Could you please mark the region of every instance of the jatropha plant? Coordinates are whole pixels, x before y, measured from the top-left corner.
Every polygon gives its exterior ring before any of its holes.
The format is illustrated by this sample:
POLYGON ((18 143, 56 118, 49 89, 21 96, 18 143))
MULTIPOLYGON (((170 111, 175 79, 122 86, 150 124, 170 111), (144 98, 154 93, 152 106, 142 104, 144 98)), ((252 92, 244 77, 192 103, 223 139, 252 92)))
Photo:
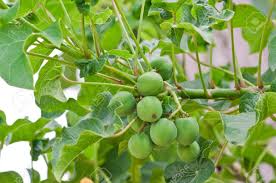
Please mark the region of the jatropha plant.
MULTIPOLYGON (((41 112, 41 117, 34 122, 26 118, 17 120, 11 125, 7 125, 4 111, 0 113, 0 150, 11 144, 22 141, 29 141, 32 163, 42 156, 48 168, 46 181, 41 179, 39 170, 28 169, 32 183, 78 182, 87 183, 160 183, 171 182, 176 183, 265 182, 266 176, 260 165, 265 163, 276 173, 276 157, 271 144, 276 133, 272 122, 276 117, 276 38, 274 32, 275 0, 255 0, 250 4, 241 4, 226 0, 28 0, 6 1, 0 0, 0 77, 9 85, 34 91, 35 101, 41 112), (224 66, 214 66, 213 61, 213 51, 217 50, 215 32, 225 31, 231 45, 230 53, 229 64, 224 66), (235 29, 240 29, 241 36, 248 45, 251 53, 256 53, 260 56, 254 67, 240 67, 236 51, 239 47, 235 42, 235 29), (190 69, 191 62, 196 62, 198 69, 194 80, 188 80, 187 73, 190 69), (77 98, 67 98, 63 91, 73 88, 78 90, 77 98), (66 127, 61 126, 56 119, 65 113, 67 123, 66 127), (268 62, 269 68, 265 71, 262 67, 262 62, 268 62), (268 47, 269 58, 263 57, 263 52, 268 47), (50 132, 56 135, 52 138, 47 138, 50 132), (208 60, 203 59, 202 54, 207 55, 208 60), (202 67, 208 68, 203 72, 202 67)), ((23 182, 22 177, 14 171, 0 172, 0 183, 23 182)))

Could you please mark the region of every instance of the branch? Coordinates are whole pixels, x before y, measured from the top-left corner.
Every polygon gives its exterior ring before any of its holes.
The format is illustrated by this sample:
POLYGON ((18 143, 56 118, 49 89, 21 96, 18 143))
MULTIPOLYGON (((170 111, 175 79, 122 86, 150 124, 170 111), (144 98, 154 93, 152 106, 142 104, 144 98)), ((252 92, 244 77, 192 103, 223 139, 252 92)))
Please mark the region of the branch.
MULTIPOLYGON (((207 89, 209 96, 206 96, 206 95, 203 89, 193 89, 185 88, 185 90, 182 90, 177 93, 183 98, 198 99, 215 99, 222 98, 233 99, 241 97, 244 94, 250 92, 254 92, 261 91, 257 88, 255 87, 251 87, 247 88, 241 88, 240 90, 232 89, 225 89, 221 88, 215 89, 207 89)), ((267 92, 271 90, 271 87, 269 86, 265 86, 263 90, 263 91, 267 92)))

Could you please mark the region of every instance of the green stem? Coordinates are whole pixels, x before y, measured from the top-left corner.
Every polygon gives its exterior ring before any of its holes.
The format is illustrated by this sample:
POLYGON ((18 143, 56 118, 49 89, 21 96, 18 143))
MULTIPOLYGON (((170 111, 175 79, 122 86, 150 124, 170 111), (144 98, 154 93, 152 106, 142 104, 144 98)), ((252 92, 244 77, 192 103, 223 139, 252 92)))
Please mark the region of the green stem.
POLYGON ((141 180, 140 173, 139 163, 138 161, 140 160, 138 160, 133 157, 132 157, 131 172, 131 180, 132 178, 131 182, 134 183, 141 183, 141 181, 140 178, 141 180))
POLYGON ((102 78, 110 80, 115 82, 119 84, 122 84, 123 82, 123 81, 113 77, 100 73, 96 73, 96 75, 102 78))
POLYGON ((226 141, 223 145, 221 149, 215 162, 215 168, 217 166, 223 154, 226 147, 227 147, 228 141, 226 141))
POLYGON ((63 13, 64 12, 66 19, 68 23, 68 26, 72 32, 72 37, 75 42, 78 46, 79 48, 83 48, 81 46, 81 44, 78 39, 77 36, 77 35, 72 25, 73 25, 71 19, 67 10, 63 2, 63 0, 59 0, 59 2, 62 8, 63 13))
POLYGON ((266 22, 263 28, 260 44, 259 51, 258 65, 257 78, 257 85, 259 88, 263 88, 262 73, 262 63, 263 49, 265 38, 264 40, 265 34, 265 33, 271 20, 272 15, 274 7, 276 3, 276 0, 273 0, 272 5, 271 4, 270 9, 267 17, 266 22))
MULTIPOLYGON (((185 90, 179 91, 179 95, 183 98, 198 99, 221 99, 219 98, 235 99, 240 97, 244 94, 250 92, 252 93, 260 91, 259 90, 259 89, 255 87, 250 87, 246 88, 241 88, 240 90, 232 89, 224 89, 220 88, 214 89, 209 89, 207 90, 209 95, 207 96, 205 95, 205 91, 202 89, 193 89, 185 88, 185 90)), ((264 89, 265 92, 267 92, 271 91, 271 87, 269 86, 265 86, 264 89)))
POLYGON ((198 50, 198 46, 197 41, 195 35, 194 37, 195 49, 196 55, 196 59, 198 67, 198 71, 199 71, 200 78, 204 92, 206 96, 207 97, 208 97, 208 93, 204 80, 201 68, 200 60, 198 50))
POLYGON ((143 21, 145 6, 146 0, 143 0, 140 14, 139 24, 138 28, 137 39, 138 43, 140 43, 141 34, 143 21))
MULTIPOLYGON (((209 62, 210 66, 213 66, 213 45, 214 44, 210 45, 209 52, 209 62)), ((212 68, 210 68, 209 75, 209 79, 210 85, 213 87, 211 88, 215 88, 215 85, 213 79, 213 75, 212 68)))
POLYGON ((33 56, 43 58, 46 60, 48 60, 56 62, 63 64, 72 68, 76 68, 75 65, 70 62, 62 60, 55 58, 40 54, 31 52, 27 52, 27 54, 33 56))
POLYGON ((140 45, 133 32, 123 12, 117 1, 118 0, 112 0, 112 1, 115 5, 117 8, 118 12, 122 18, 123 23, 125 24, 128 31, 131 37, 135 43, 136 46, 143 59, 147 65, 149 69, 151 69, 151 65, 149 61, 146 57, 143 51, 140 46, 140 45))
MULTIPOLYGON (((228 70, 224 69, 220 67, 218 67, 202 62, 200 62, 200 65, 204 65, 203 66, 211 68, 225 73, 233 77, 234 77, 234 73, 228 70)), ((187 52, 188 57, 189 55, 191 59, 192 58, 193 61, 197 62, 196 58, 192 55, 188 53, 187 52)), ((255 86, 254 84, 247 80, 244 80, 246 84, 248 84, 250 86, 255 86)))
POLYGON ((106 69, 126 79, 134 84, 136 84, 134 76, 124 72, 111 66, 105 64, 104 67, 106 69))
POLYGON ((122 136, 135 122, 137 118, 135 118, 130 122, 129 123, 123 130, 122 130, 116 133, 110 137, 107 138, 116 138, 122 136))
POLYGON ((82 36, 82 45, 84 54, 87 59, 88 57, 89 59, 90 55, 88 50, 87 39, 85 31, 85 18, 83 14, 81 16, 81 21, 80 25, 81 23, 80 27, 82 36))
POLYGON ((171 48, 171 53, 172 51, 171 58, 171 59, 173 67, 173 79, 176 86, 178 86, 177 75, 176 76, 177 72, 176 74, 177 70, 176 65, 176 61, 174 49, 174 45, 172 45, 171 48))
POLYGON ((169 116, 169 119, 171 119, 179 112, 181 112, 183 115, 188 116, 189 116, 184 110, 183 112, 182 106, 180 102, 176 93, 171 89, 167 89, 169 93, 170 93, 174 100, 177 105, 177 109, 169 116))
POLYGON ((93 21, 93 18, 90 16, 89 15, 90 21, 90 27, 93 37, 94 46, 96 51, 97 56, 100 56, 101 52, 101 48, 98 34, 96 30, 96 27, 93 21))
MULTIPOLYGON (((232 19, 229 24, 230 24, 230 28, 231 42, 232 57, 232 61, 234 70, 234 77, 235 85, 236 89, 240 89, 240 84, 238 78, 238 65, 236 57, 235 44, 234 36, 234 32, 232 23, 232 19)), ((232 0, 229 0, 229 7, 232 11, 233 8, 233 5, 232 0)))
POLYGON ((62 78, 65 79, 63 80, 71 84, 87 85, 96 86, 108 86, 113 87, 122 88, 130 90, 134 90, 136 89, 132 86, 117 84, 112 83, 96 82, 83 82, 70 80, 70 79, 63 75, 62 74, 62 78))

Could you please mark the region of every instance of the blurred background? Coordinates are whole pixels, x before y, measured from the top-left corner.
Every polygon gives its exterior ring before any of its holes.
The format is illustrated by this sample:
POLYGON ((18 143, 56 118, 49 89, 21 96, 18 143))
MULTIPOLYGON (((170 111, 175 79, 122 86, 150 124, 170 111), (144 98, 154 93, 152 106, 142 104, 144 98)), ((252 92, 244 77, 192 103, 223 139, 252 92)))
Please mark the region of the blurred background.
MULTIPOLYGON (((8 85, 0 78, 0 110, 4 111, 6 115, 8 124, 12 124, 17 119, 26 117, 33 121, 37 120, 40 116, 40 109, 36 106, 33 91, 12 87, 8 85)), ((29 144, 24 142, 20 142, 4 147, 1 153, 0 162, 0 172, 13 170, 19 173, 24 179, 24 183, 29 183, 30 181, 27 169, 31 168, 31 161, 29 144)), ((231 61, 231 49, 228 30, 214 33, 216 47, 214 49, 213 61, 214 65, 225 65, 231 61)), ((235 29, 235 42, 238 61, 241 66, 257 66, 258 54, 251 54, 247 44, 241 37, 241 33, 239 29, 235 29)), ((40 157, 39 160, 33 163, 33 168, 40 173, 42 181, 47 178, 47 168, 42 157, 40 157)), ((253 3, 258 4, 262 11, 266 12, 267 5, 269 0, 235 0, 234 3, 253 3)), ((187 57, 187 69, 186 71, 190 79, 194 79, 194 75, 197 71, 197 65, 187 57)), ((266 165, 262 165, 262 172, 264 173, 266 182, 268 182, 275 176, 272 169, 266 165)), ((69 88, 65 91, 67 96, 67 97, 76 98, 78 87, 69 88)), ((263 71, 267 70, 268 61, 267 63, 268 57, 267 50, 265 50, 263 56, 263 71)), ((56 119, 62 126, 66 125, 65 117, 64 115, 56 119)), ((201 60, 208 63, 208 55, 201 54, 201 60)), ((57 52, 53 52, 52 55, 58 54, 57 52)), ((50 139, 52 134, 48 134, 50 139)), ((203 69, 208 70, 208 67, 203 69)))

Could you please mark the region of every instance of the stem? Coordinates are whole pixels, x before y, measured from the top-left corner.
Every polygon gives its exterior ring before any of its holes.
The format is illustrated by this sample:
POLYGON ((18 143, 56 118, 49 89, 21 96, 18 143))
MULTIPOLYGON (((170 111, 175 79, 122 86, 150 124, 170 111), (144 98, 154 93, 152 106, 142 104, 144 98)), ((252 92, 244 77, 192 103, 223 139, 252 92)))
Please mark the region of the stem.
POLYGON ((64 80, 65 81, 71 84, 89 85, 96 86, 106 86, 115 87, 127 89, 131 90, 135 90, 136 89, 132 86, 123 85, 111 83, 95 82, 83 82, 70 80, 70 79, 63 75, 61 76, 64 80))
MULTIPOLYGON (((133 54, 137 56, 136 53, 136 52, 132 44, 129 36, 126 29, 124 24, 122 20, 122 18, 116 5, 114 1, 112 1, 112 4, 115 12, 117 16, 122 29, 128 43, 130 49, 133 54)), ((135 73, 134 69, 133 69, 130 67, 133 72, 134 73, 135 73)), ((131 66, 129 62, 127 63, 131 66)))
POLYGON ((93 37, 94 46, 96 51, 97 56, 100 56, 101 52, 101 48, 98 34, 96 30, 95 23, 94 25, 93 18, 90 16, 89 15, 90 21, 90 27, 93 37))
POLYGON ((177 74, 176 76, 177 72, 176 74, 177 70, 177 66, 176 63, 177 65, 176 61, 174 49, 174 45, 172 45, 171 50, 172 48, 171 52, 172 50, 171 59, 173 67, 173 79, 176 87, 178 88, 182 88, 183 87, 179 85, 177 79, 177 74))
POLYGON ((108 138, 116 138, 121 136, 130 128, 137 118, 134 118, 124 129, 117 133, 116 133, 110 137, 108 138))
POLYGON ((131 182, 134 183, 139 183, 141 182, 140 178, 141 180, 140 175, 140 170, 138 160, 133 157, 132 156, 131 171, 131 176, 132 174, 131 178, 131 182))
MULTIPOLYGON (((202 89, 194 89, 184 88, 186 89, 178 92, 178 93, 182 98, 199 99, 217 99, 221 98, 234 99, 241 97, 244 94, 250 92, 258 92, 259 90, 258 88, 254 87, 249 87, 247 88, 241 88, 240 90, 232 89, 224 89, 220 88, 214 89, 208 89, 208 96, 206 96, 204 90, 202 89)), ((263 90, 267 92, 270 91, 270 86, 265 86, 263 90)))
POLYGON ((85 30, 85 18, 83 14, 82 13, 81 20, 81 25, 80 27, 82 36, 82 40, 83 50, 85 57, 88 58, 90 57, 88 49, 87 40, 85 30))
POLYGON ((200 76, 200 78, 204 92, 206 96, 207 97, 208 97, 208 93, 204 80, 201 68, 199 55, 198 50, 198 46, 197 41, 195 35, 194 38, 195 47, 196 55, 196 59, 197 63, 200 76))
POLYGON ((119 84, 122 84, 123 82, 123 81, 118 79, 111 76, 106 75, 101 73, 98 73, 94 74, 102 78, 113 81, 119 84))
POLYGON ((141 34, 142 28, 143 19, 144 15, 144 12, 146 0, 143 0, 140 14, 139 24, 138 28, 137 39, 138 43, 140 43, 141 34))
POLYGON ((146 57, 143 51, 140 47, 139 43, 134 34, 126 18, 123 13, 123 12, 120 7, 117 1, 118 0, 112 0, 113 4, 114 2, 115 7, 117 7, 118 12, 120 15, 124 24, 125 24, 128 31, 131 37, 135 43, 136 46, 138 50, 148 67, 150 69, 152 68, 150 63, 148 59, 146 57))
MULTIPOLYGON (((234 69, 234 75, 235 87, 236 89, 240 89, 240 85, 238 79, 238 72, 237 74, 238 66, 236 56, 235 47, 234 32, 233 30, 232 19, 229 24, 230 26, 231 42, 232 57, 232 61, 234 69)), ((232 0, 229 0, 229 9, 233 10, 233 5, 232 0)))
POLYGON ((254 173, 263 159, 265 155, 266 155, 268 151, 268 147, 265 147, 262 152, 258 157, 253 167, 249 173, 248 174, 248 178, 254 173))
POLYGON ((62 64, 63 64, 72 68, 76 68, 75 65, 70 62, 62 60, 55 58, 40 54, 31 52, 27 52, 28 55, 34 56, 38 57, 43 58, 46 60, 48 60, 61 63, 62 64))
MULTIPOLYGON (((210 66, 213 66, 213 45, 210 45, 209 52, 209 62, 210 66)), ((213 75, 212 68, 210 68, 209 75, 209 81, 212 88, 215 88, 215 84, 212 78, 213 78, 213 75)))
POLYGON ((174 100, 177 105, 177 109, 169 116, 169 119, 173 118, 178 112, 180 112, 186 116, 189 116, 186 112, 182 110, 182 106, 178 98, 178 97, 174 91, 170 89, 168 89, 169 93, 172 95, 174 100))
POLYGON ((134 76, 124 72, 111 66, 109 66, 105 64, 104 67, 106 69, 117 74, 118 75, 128 80, 134 84, 136 84, 136 82, 134 80, 134 76))
POLYGON ((272 15, 274 7, 276 3, 276 0, 273 0, 272 5, 270 8, 266 22, 263 28, 260 44, 259 51, 258 68, 257 81, 257 85, 259 88, 263 88, 263 83, 261 73, 262 75, 262 61, 264 41, 265 41, 264 38, 265 33, 271 20, 272 15))
MULTIPOLYGON (((234 77, 234 73, 228 70, 224 69, 220 67, 218 67, 211 65, 208 64, 203 62, 200 62, 200 65, 202 65, 206 67, 207 67, 223 72, 233 77, 234 77)), ((192 58, 193 61, 197 62, 196 58, 192 55, 189 53, 187 53, 188 57, 189 55, 191 59, 192 58)), ((255 86, 254 84, 247 80, 244 80, 246 84, 250 85, 251 86, 255 86)))
POLYGON ((217 166, 223 154, 226 147, 227 147, 228 141, 226 141, 223 145, 221 149, 215 162, 215 168, 217 166))

